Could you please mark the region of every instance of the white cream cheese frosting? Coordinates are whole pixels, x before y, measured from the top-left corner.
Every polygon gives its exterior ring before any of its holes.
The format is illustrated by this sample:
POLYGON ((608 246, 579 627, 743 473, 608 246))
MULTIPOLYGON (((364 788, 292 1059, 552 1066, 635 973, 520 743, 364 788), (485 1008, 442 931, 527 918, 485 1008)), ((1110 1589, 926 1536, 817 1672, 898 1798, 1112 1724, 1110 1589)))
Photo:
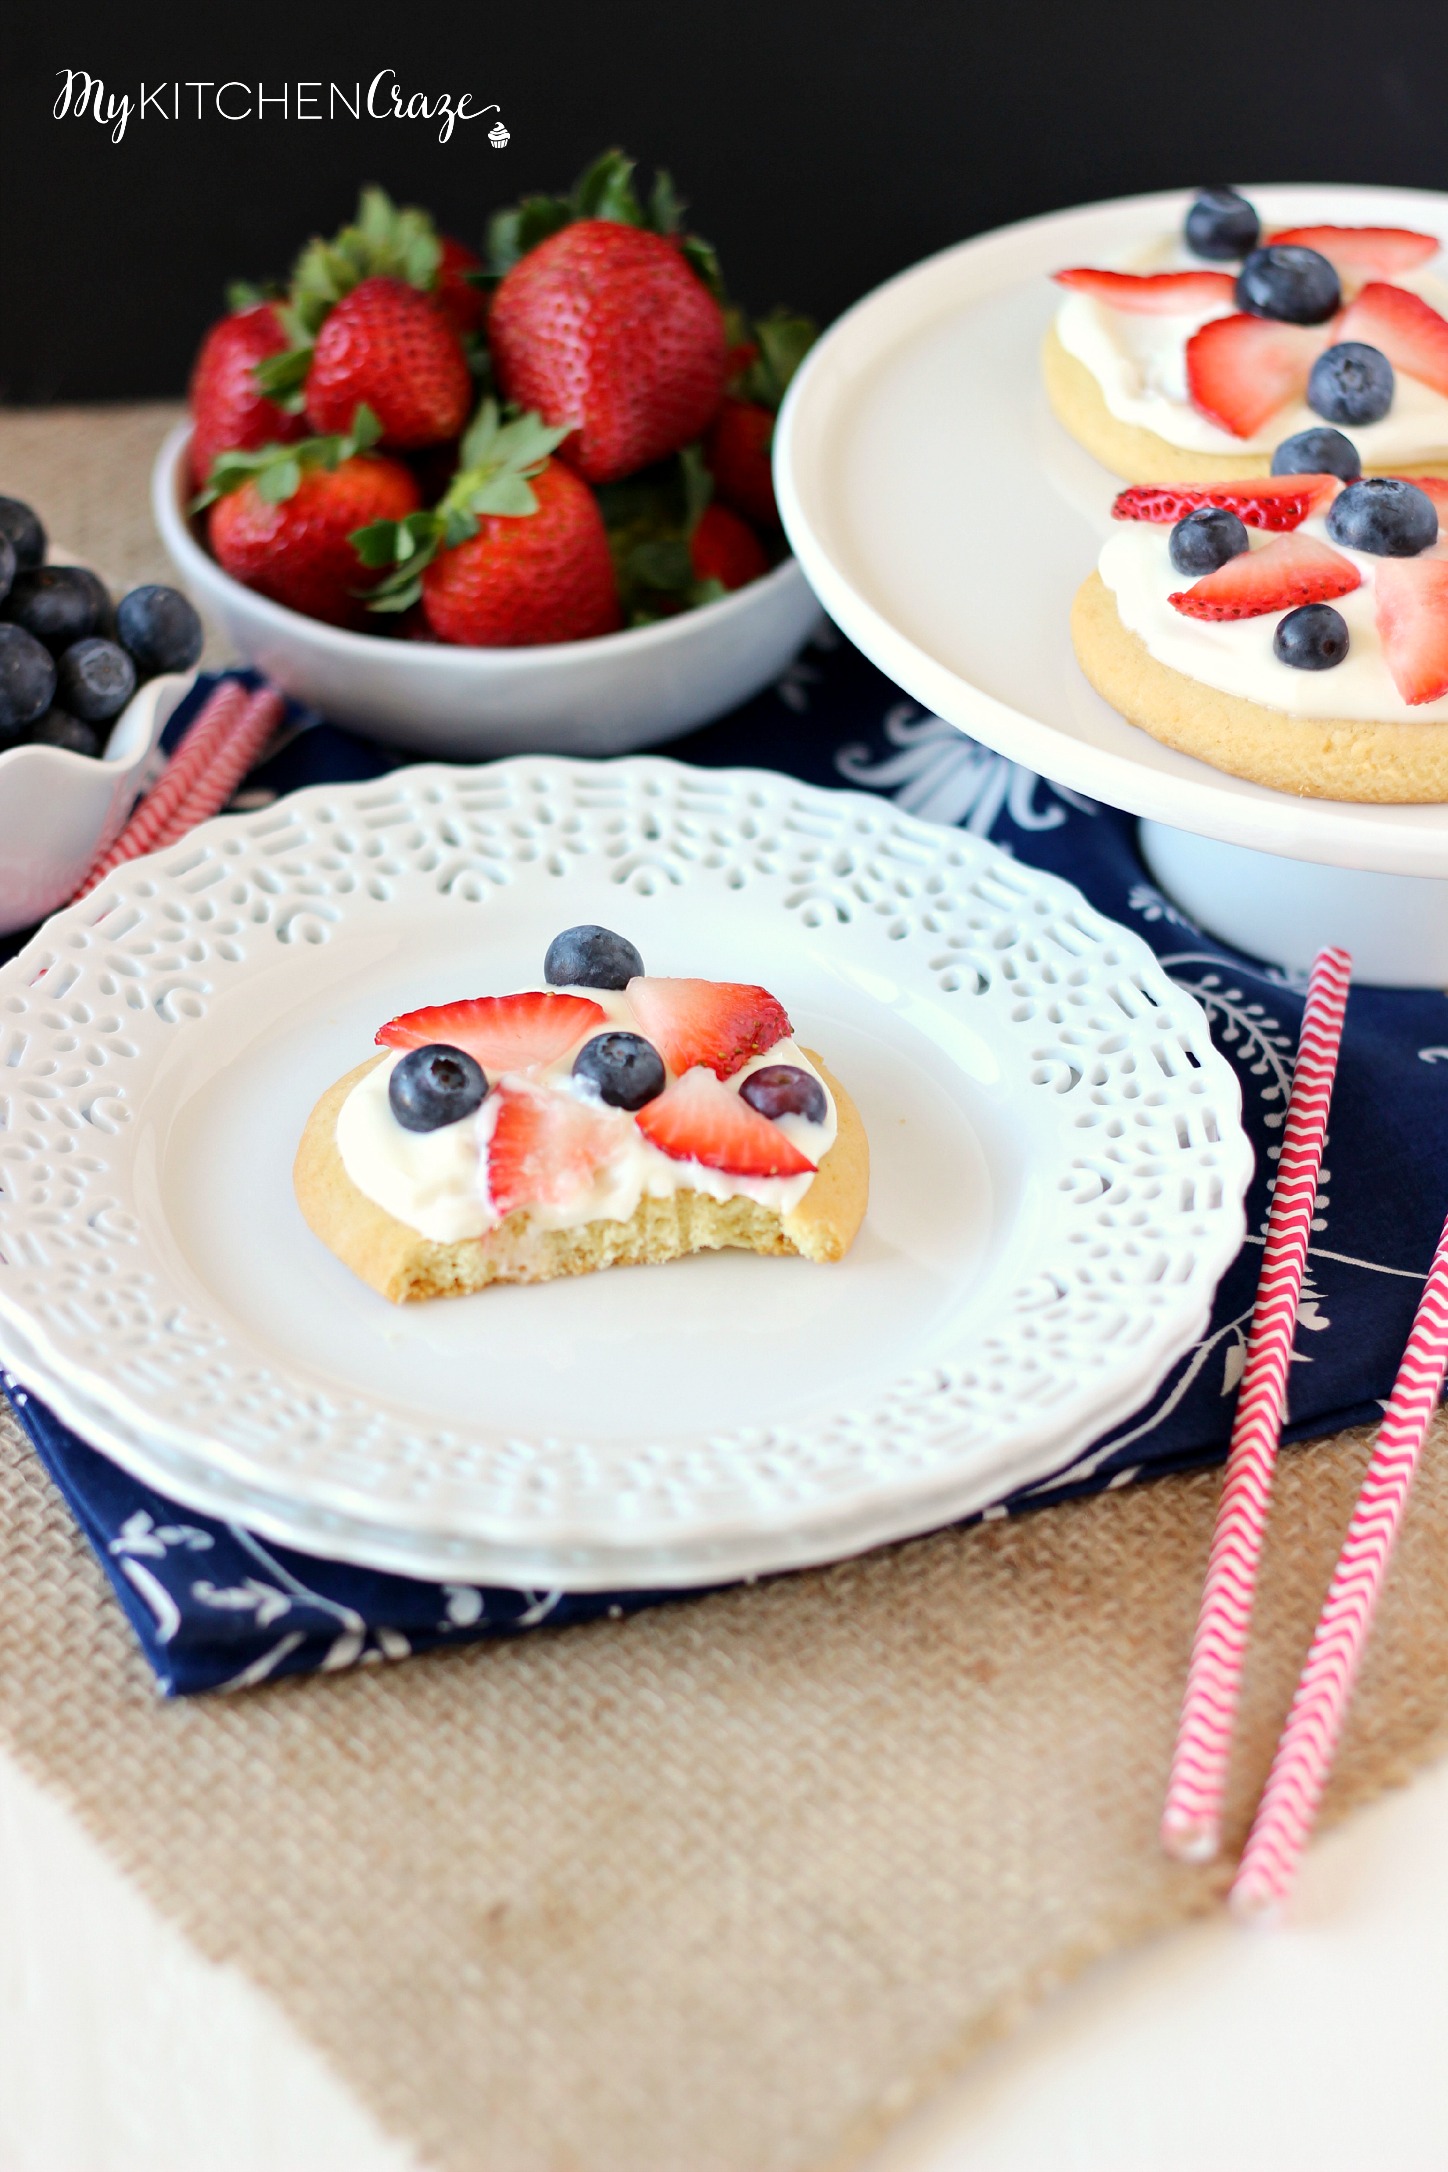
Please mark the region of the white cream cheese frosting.
MULTIPOLYGON (((596 1107, 601 1105, 586 1083, 572 1078, 572 1064, 583 1043, 608 1030, 640 1031, 625 991, 572 988, 556 991, 588 998, 605 1010, 606 1022, 592 1024, 553 1064, 489 1078, 489 1095, 472 1115, 429 1132, 409 1132, 393 1116, 388 1095, 389 1078, 403 1051, 389 1052, 351 1089, 337 1117, 336 1144, 347 1175, 365 1196, 424 1237, 445 1244, 485 1235, 500 1222, 487 1193, 487 1151, 499 1105, 497 1087, 513 1082, 568 1093, 596 1107)), ((665 1154, 648 1140, 627 1113, 619 1111, 619 1151, 563 1206, 529 1208, 535 1225, 552 1229, 579 1227, 592 1220, 629 1220, 643 1196, 666 1197, 681 1189, 700 1191, 720 1201, 741 1196, 782 1215, 794 1209, 814 1178, 809 1172, 789 1177, 741 1177, 665 1154)), ((727 1084, 735 1088, 753 1071, 775 1063, 796 1066, 817 1079, 825 1095, 826 1113, 820 1124, 792 1114, 775 1120, 783 1136, 816 1167, 835 1140, 838 1116, 827 1085, 791 1038, 742 1064, 727 1084)))
MULTIPOLYGON (((1055 321, 1060 343, 1093 374, 1109 412, 1123 423, 1144 428, 1182 449, 1220 454, 1269 452, 1296 432, 1324 424, 1301 398, 1280 408, 1253 437, 1237 437, 1200 413, 1187 396, 1185 352, 1187 341, 1205 323, 1236 312, 1230 294, 1217 305, 1188 314, 1148 315, 1116 310, 1083 291, 1067 291, 1055 321)), ((1413 461, 1448 460, 1448 398, 1398 369, 1391 408, 1379 422, 1349 427, 1365 468, 1411 473, 1413 461)), ((1136 272, 1232 270, 1195 259, 1180 241, 1169 239, 1104 268, 1136 272)), ((1448 285, 1430 269, 1419 267, 1391 275, 1391 283, 1414 291, 1441 313, 1448 314, 1448 285)))
MULTIPOLYGON (((1299 718, 1435 723, 1448 721, 1448 697, 1410 706, 1397 691, 1384 658, 1375 623, 1375 579, 1383 558, 1346 548, 1329 537, 1324 517, 1306 520, 1297 532, 1321 539, 1359 570, 1363 584, 1331 602, 1349 627, 1350 649, 1341 663, 1325 671, 1304 671, 1280 662, 1273 653, 1273 636, 1283 611, 1234 622, 1192 619, 1172 607, 1169 596, 1192 586, 1192 577, 1178 574, 1169 562, 1170 525, 1128 521, 1116 525, 1099 558, 1100 577, 1113 594, 1121 620, 1159 662, 1198 682, 1299 718)), ((1260 549, 1273 539, 1266 533, 1249 529, 1250 547, 1260 549)), ((1448 558, 1448 545, 1441 535, 1427 556, 1448 558)))

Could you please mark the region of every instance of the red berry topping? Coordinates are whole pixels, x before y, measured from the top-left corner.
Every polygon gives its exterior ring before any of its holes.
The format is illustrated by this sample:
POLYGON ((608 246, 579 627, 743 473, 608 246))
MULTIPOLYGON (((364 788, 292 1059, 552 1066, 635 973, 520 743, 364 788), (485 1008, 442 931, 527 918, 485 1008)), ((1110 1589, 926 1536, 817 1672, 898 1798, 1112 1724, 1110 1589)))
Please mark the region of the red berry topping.
POLYGON ((1235 436, 1253 436, 1281 407, 1304 394, 1312 364, 1334 335, 1329 325, 1300 326, 1242 312, 1211 321, 1194 333, 1185 346, 1188 394, 1197 410, 1235 436))
POLYGON ((694 1162, 732 1175, 754 1177, 793 1176, 812 1172, 815 1167, 774 1124, 744 1103, 738 1093, 716 1080, 706 1069, 691 1070, 638 1112, 635 1122, 652 1144, 674 1159, 694 1162))
POLYGON ((700 581, 715 579, 727 590, 734 591, 768 572, 768 559, 758 539, 743 519, 721 504, 711 503, 703 510, 690 540, 690 559, 695 578, 700 581))
POLYGON ((1336 475, 1292 474, 1211 485, 1165 484, 1132 486, 1118 494, 1113 506, 1114 519, 1172 524, 1203 505, 1223 507, 1236 513, 1246 526, 1269 530, 1290 530, 1331 501, 1342 487, 1336 475))
POLYGON ((287 412, 259 391, 253 372, 258 362, 286 350, 288 342, 273 306, 263 303, 229 316, 209 328, 194 364, 188 394, 193 426, 189 457, 193 481, 199 489, 209 482, 213 460, 220 451, 255 450, 270 443, 295 441, 305 433, 305 418, 287 412))
POLYGON ((369 407, 380 423, 388 449, 413 450, 444 442, 461 432, 472 400, 472 379, 458 333, 436 301, 400 279, 377 275, 364 279, 332 307, 318 334, 304 388, 307 419, 318 433, 349 431, 360 403, 369 407))
POLYGON ((1374 585, 1376 625, 1387 667, 1405 703, 1416 706, 1448 695, 1448 560, 1428 556, 1405 559, 1384 558, 1376 568, 1374 585))
POLYGON ((750 1057, 764 1052, 791 1035, 791 1022, 779 1002, 762 987, 697 979, 640 976, 629 982, 627 991, 640 1031, 658 1048, 670 1070, 682 1074, 697 1065, 707 1066, 720 1080, 732 1076, 750 1057))
POLYGON ((509 996, 468 999, 423 1008, 398 1016, 380 1028, 375 1038, 380 1045, 404 1049, 441 1042, 463 1049, 480 1063, 490 1078, 558 1061, 579 1040, 606 1022, 605 1010, 591 999, 558 993, 528 992, 509 996))
POLYGON ((1417 294, 1387 283, 1375 282, 1366 285, 1337 321, 1332 335, 1336 341, 1360 341, 1376 348, 1397 368, 1448 397, 1448 321, 1417 294))
POLYGON ((1428 261, 1441 247, 1437 237, 1412 230, 1388 227, 1352 227, 1324 225, 1297 227, 1270 234, 1270 244, 1308 247, 1327 258, 1342 277, 1354 282, 1390 278, 1428 261))
POLYGON ((1195 315, 1233 303, 1235 283, 1232 274, 1203 271, 1139 274, 1082 267, 1063 270, 1054 274, 1055 282, 1071 290, 1084 292, 1113 308, 1126 313, 1195 315))
POLYGON ((1361 586, 1361 574, 1346 558, 1316 539, 1296 533, 1276 536, 1261 548, 1240 553, 1184 591, 1172 593, 1168 601, 1186 617, 1214 621, 1241 620, 1343 596, 1361 586))
POLYGON ((628 1143, 630 1119, 621 1111, 578 1100, 565 1093, 510 1084, 498 1092, 496 1117, 488 1152, 488 1188, 494 1211, 503 1217, 522 1207, 565 1207, 589 1186, 598 1170, 621 1153, 628 1143))

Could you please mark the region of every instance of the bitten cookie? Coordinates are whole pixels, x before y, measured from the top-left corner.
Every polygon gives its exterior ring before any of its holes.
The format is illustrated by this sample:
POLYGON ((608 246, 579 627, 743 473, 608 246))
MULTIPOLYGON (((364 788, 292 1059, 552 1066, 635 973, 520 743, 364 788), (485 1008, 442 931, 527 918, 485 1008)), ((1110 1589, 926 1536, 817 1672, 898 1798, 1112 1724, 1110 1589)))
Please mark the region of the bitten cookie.
POLYGON ((385 1050, 330 1087, 308 1118, 295 1162, 294 1191, 310 1229, 361 1279, 394 1303, 473 1292, 499 1282, 534 1282, 727 1247, 838 1262, 854 1240, 868 1204, 868 1145, 854 1102, 813 1053, 797 1046, 784 1008, 758 985, 646 976, 632 943, 592 925, 566 930, 548 949, 545 989, 434 1005, 393 1018, 376 1035, 385 1050))

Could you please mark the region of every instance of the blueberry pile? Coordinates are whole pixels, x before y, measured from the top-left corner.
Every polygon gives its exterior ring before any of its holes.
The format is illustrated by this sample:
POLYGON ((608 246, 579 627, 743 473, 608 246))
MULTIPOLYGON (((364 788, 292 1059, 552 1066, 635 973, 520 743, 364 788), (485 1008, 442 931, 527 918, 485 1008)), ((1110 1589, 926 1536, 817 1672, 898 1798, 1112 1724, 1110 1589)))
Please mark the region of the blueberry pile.
POLYGON ((0 750, 22 742, 48 745, 95 758, 102 753, 108 728, 144 680, 163 672, 188 670, 199 659, 204 631, 192 605, 174 588, 148 584, 128 592, 115 607, 99 577, 81 567, 45 564, 46 534, 35 512, 20 500, 0 496, 0 750))
MULTIPOLYGON (((1292 324, 1311 325, 1328 322, 1342 304, 1341 286, 1335 267, 1318 251, 1297 244, 1260 245, 1260 223, 1254 208, 1232 188, 1201 189, 1188 212, 1183 233, 1193 254, 1213 262, 1239 261, 1234 297, 1238 311, 1292 324)), ((1383 352, 1362 342, 1345 341, 1328 348, 1313 365, 1306 396, 1307 404, 1328 423, 1362 425, 1382 419, 1392 404, 1396 384, 1392 366, 1383 352)))

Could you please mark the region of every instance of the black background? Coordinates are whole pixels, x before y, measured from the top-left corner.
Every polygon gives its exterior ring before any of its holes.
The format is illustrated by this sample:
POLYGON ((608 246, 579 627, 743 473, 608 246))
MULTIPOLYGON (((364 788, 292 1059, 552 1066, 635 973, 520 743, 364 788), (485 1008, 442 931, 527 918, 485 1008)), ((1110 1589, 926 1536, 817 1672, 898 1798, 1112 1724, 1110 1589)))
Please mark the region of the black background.
POLYGON ((527 190, 559 187, 610 141, 671 168, 741 299, 759 307, 786 300, 826 320, 875 282, 930 250, 999 223, 1077 201, 1207 180, 1340 179, 1448 187, 1448 4, 1443 0, 1107 0, 869 0, 616 0, 589 6, 431 0, 214 7, 6 0, 0 22, 0 397, 15 402, 175 395, 228 276, 284 273, 301 241, 350 215, 360 180, 375 179, 476 244, 489 209, 527 190), (194 119, 132 121, 118 146, 93 121, 52 118, 59 69, 81 67, 135 98, 140 80, 363 81, 391 66, 404 87, 498 102, 513 141, 495 153, 474 121, 441 146, 426 122, 194 119))

